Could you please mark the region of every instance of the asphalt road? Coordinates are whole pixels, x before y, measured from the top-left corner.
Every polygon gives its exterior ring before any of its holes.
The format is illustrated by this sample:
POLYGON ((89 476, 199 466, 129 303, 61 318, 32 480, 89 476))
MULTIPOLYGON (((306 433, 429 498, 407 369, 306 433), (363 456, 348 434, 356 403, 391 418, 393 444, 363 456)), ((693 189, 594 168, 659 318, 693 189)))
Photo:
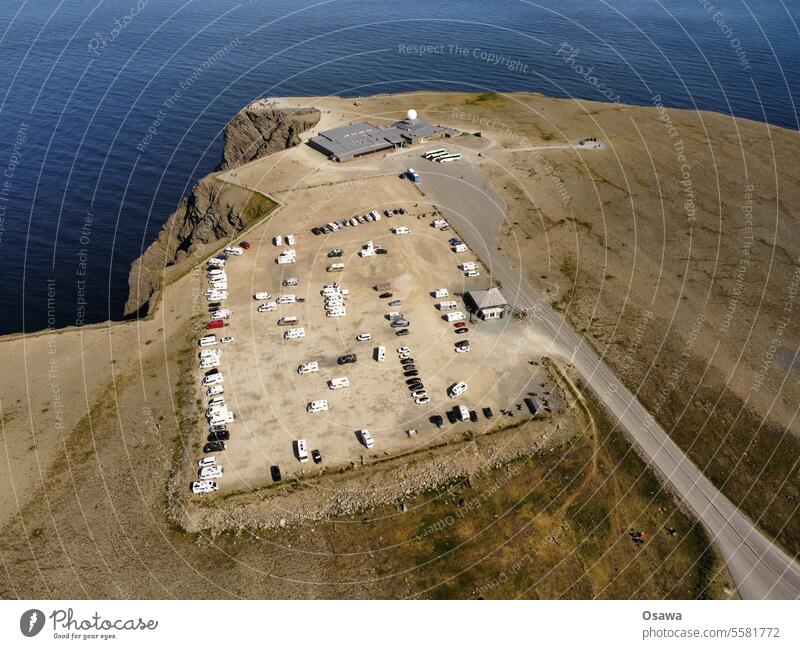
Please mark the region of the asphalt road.
MULTIPOLYGON (((552 337, 552 356, 574 363, 576 370, 614 416, 647 461, 662 474, 676 495, 690 507, 706 528, 725 561, 743 599, 800 599, 800 565, 764 535, 752 522, 705 477, 701 471, 672 441, 664 430, 583 339, 571 330, 567 324, 527 282, 519 271, 525 261, 520 259, 508 261, 497 251, 495 242, 504 219, 504 206, 481 173, 467 162, 439 164, 421 160, 416 152, 390 158, 385 162, 400 172, 400 165, 412 166, 423 174, 422 188, 428 198, 439 207, 464 240, 490 270, 493 277, 500 281, 505 297, 518 308, 528 308, 530 325, 552 337)), ((475 154, 462 150, 467 159, 475 154)))

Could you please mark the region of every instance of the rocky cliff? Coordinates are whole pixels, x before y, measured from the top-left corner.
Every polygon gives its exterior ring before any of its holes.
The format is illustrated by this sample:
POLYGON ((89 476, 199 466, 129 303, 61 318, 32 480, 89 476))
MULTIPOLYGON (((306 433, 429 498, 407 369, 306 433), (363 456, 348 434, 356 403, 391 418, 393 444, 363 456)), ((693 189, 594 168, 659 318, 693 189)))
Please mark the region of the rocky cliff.
MULTIPOLYGON (((124 308, 124 316, 146 315, 153 300, 157 297, 166 278, 171 274, 178 274, 192 263, 187 257, 204 255, 221 242, 232 238, 276 207, 275 203, 263 196, 216 179, 213 174, 200 180, 189 195, 183 198, 178 208, 169 218, 156 239, 132 265, 129 275, 129 296, 124 308)), ((240 111, 227 126, 224 133, 224 151, 219 170, 231 168, 263 156, 300 144, 300 133, 312 127, 319 121, 320 113, 315 109, 278 108, 267 100, 260 100, 240 111)))
POLYGON ((229 169, 264 156, 300 144, 300 134, 316 125, 320 118, 319 110, 312 108, 280 108, 268 100, 260 100, 251 104, 237 114, 225 129, 223 159, 217 170, 229 169))

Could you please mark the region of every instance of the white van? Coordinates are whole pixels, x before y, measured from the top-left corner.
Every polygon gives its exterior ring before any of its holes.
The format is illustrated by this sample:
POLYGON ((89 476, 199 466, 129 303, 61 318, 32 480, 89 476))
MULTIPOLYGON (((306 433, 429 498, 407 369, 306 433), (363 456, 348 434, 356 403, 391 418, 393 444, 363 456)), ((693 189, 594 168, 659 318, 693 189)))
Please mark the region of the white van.
POLYGON ((198 342, 201 347, 203 347, 217 344, 216 336, 212 334, 212 335, 203 336, 198 342))
POLYGON ((326 271, 329 272, 340 272, 344 270, 345 265, 342 263, 336 263, 329 265, 326 267, 326 271))
POLYGON ((471 278, 477 277, 481 274, 475 269, 470 269, 465 272, 466 277, 471 278))
POLYGON ((221 373, 217 373, 204 377, 202 383, 203 386, 210 386, 219 385, 224 383, 224 377, 221 373))
POLYGON ((363 258, 374 256, 376 255, 376 251, 375 251, 374 247, 369 247, 363 249, 359 251, 359 255, 363 258))
POLYGON ((294 441, 295 453, 298 460, 302 463, 308 463, 308 456, 307 445, 305 439, 299 439, 294 441))
POLYGON ((295 263, 297 257, 293 256, 280 255, 277 259, 277 263, 282 265, 295 263))
POLYGON ((207 466, 199 469, 198 474, 198 478, 201 480, 205 480, 222 477, 223 473, 223 467, 219 466, 207 466))
POLYGON ((329 409, 328 400, 316 400, 307 404, 307 412, 311 413, 318 412, 326 411, 329 409))
POLYGON ((271 294, 268 292, 258 292, 253 295, 253 299, 261 301, 265 300, 269 300, 271 298, 271 294))
POLYGON ((206 299, 209 301, 219 301, 223 300, 228 299, 228 292, 224 290, 212 290, 206 293, 206 299))
POLYGON ((319 366, 318 361, 310 361, 300 365, 297 370, 298 374, 305 374, 319 371, 319 366))
POLYGON ((210 313, 211 319, 228 319, 232 315, 232 311, 229 309, 218 309, 210 313))
POLYGON ((466 271, 469 270, 473 270, 477 268, 477 264, 474 262, 464 262, 459 266, 462 270, 466 271))
POLYGON ((375 222, 381 220, 381 216, 379 212, 377 211, 374 211, 370 212, 370 214, 375 222))
POLYGON ((286 245, 295 245, 295 241, 296 241, 295 237, 293 234, 289 234, 285 236, 286 241, 286 245))
POLYGON ((207 263, 207 268, 212 269, 220 269, 224 268, 225 264, 225 260, 214 258, 210 258, 207 263))
POLYGON ((455 300, 451 300, 449 301, 445 301, 438 303, 438 306, 441 311, 445 311, 450 310, 457 308, 458 304, 455 300))
POLYGON ((449 294, 448 289, 444 288, 438 288, 440 289, 435 289, 433 294, 435 298, 440 298, 449 297, 449 294))
POLYGON ((285 294, 279 295, 276 301, 277 304, 291 304, 296 302, 296 295, 292 294, 285 294))
POLYGON ((343 307, 339 309, 331 309, 326 312, 326 316, 331 318, 346 317, 346 311, 343 307))
POLYGON ((469 411, 467 407, 463 405, 458 405, 460 406, 456 406, 455 411, 456 416, 462 421, 467 421, 470 417, 469 411))
POLYGON ((451 398, 455 398, 461 395, 467 390, 468 386, 465 382, 461 381, 451 386, 448 390, 448 396, 451 398))
POLYGON ((349 387, 350 383, 348 377, 339 377, 328 380, 328 385, 331 390, 341 389, 342 388, 349 387))
POLYGON ((196 481, 191 483, 191 489, 194 494, 204 495, 205 494, 214 492, 218 490, 220 486, 216 482, 208 480, 202 481, 196 481))
POLYGON ((303 327, 299 327, 301 328, 296 328, 290 329, 284 332, 283 337, 285 339, 294 339, 301 338, 305 337, 305 332, 303 327))
POLYGON ((431 227, 437 228, 438 229, 443 227, 447 225, 446 221, 442 219, 436 219, 431 223, 431 227))
POLYGON ((408 227, 404 226, 401 226, 393 228, 393 233, 396 235, 404 235, 410 233, 410 229, 408 227))
POLYGON ((227 279, 227 274, 223 269, 219 268, 213 268, 207 271, 207 276, 211 279, 227 279))
POLYGON ((296 325, 298 322, 298 316, 283 316, 276 322, 280 326, 287 326, 296 325))
POLYGON ((216 460, 215 456, 208 456, 203 458, 198 461, 198 468, 201 469, 207 467, 213 466, 216 464, 216 460))
POLYGON ((468 248, 466 244, 461 243, 452 247, 452 252, 456 253, 468 252, 468 248))
POLYGON ((276 246, 282 246, 283 244, 283 240, 282 236, 278 235, 273 238, 273 244, 276 246))
POLYGON ((262 313, 274 311, 278 308, 276 302, 267 302, 262 304, 257 307, 257 311, 262 313))
POLYGON ((200 369, 209 369, 218 368, 220 365, 220 360, 218 356, 214 358, 204 359, 200 361, 200 369))
POLYGON ((459 311, 451 311, 445 315, 447 322, 454 322, 465 319, 463 312, 459 311))
POLYGON ((368 429, 361 429, 359 432, 359 436, 362 442, 366 448, 373 448, 374 444, 374 440, 371 434, 368 429))
POLYGON ((386 350, 385 346, 378 346, 375 350, 375 358, 377 362, 384 362, 386 357, 386 350))
POLYGON ((244 253, 244 249, 240 247, 236 246, 229 246, 224 249, 225 254, 240 256, 244 253))

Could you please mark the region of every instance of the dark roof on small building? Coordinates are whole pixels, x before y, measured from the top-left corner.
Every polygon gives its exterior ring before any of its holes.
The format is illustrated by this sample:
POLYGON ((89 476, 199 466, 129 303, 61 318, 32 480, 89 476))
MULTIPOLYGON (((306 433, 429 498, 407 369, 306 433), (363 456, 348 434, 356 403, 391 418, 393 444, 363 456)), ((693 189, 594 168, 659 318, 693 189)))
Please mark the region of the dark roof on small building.
POLYGON ((486 309, 496 307, 504 307, 509 303, 503 296, 499 289, 495 288, 491 288, 486 290, 478 290, 464 293, 474 305, 476 309, 486 309))

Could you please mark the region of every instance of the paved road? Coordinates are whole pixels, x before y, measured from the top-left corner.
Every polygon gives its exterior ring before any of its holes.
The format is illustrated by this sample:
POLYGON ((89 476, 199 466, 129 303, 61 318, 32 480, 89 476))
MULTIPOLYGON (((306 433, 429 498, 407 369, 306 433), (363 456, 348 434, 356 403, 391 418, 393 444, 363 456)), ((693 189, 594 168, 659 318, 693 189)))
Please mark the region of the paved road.
MULTIPOLYGON (((678 448, 637 399, 616 377, 613 372, 522 277, 519 268, 524 264, 520 259, 516 269, 497 251, 495 242, 504 218, 503 203, 490 188, 482 174, 465 162, 442 165, 421 160, 416 152, 390 158, 385 162, 400 170, 403 164, 414 167, 423 174, 422 187, 429 199, 438 205, 466 242, 490 269, 493 276, 501 282, 505 297, 519 308, 527 307, 533 314, 531 324, 552 337, 552 356, 572 361, 581 377, 600 398, 647 459, 664 475, 674 491, 694 512, 707 529, 725 561, 742 597, 748 599, 800 599, 800 565, 759 531, 754 524, 705 477, 697 466, 678 448)), ((486 278, 478 278, 476 288, 486 286, 486 278)))

